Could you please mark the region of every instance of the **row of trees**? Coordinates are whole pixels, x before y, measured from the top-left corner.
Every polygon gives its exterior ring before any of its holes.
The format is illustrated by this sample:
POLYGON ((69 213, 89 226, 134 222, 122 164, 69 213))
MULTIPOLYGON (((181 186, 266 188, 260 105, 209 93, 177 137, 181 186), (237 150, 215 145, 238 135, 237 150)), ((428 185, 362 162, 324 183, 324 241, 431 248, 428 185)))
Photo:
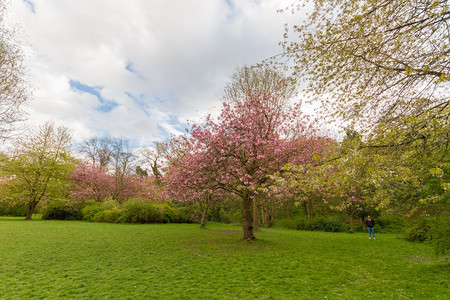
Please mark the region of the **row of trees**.
MULTIPOLYGON (((61 127, 57 128, 53 123, 48 122, 17 140, 9 155, 2 155, 0 162, 0 169, 2 173, 3 183, 0 187, 0 198, 4 201, 14 204, 26 203, 27 209, 26 219, 31 219, 38 204, 47 204, 55 200, 70 198, 74 202, 83 202, 87 200, 93 200, 101 202, 108 198, 122 203, 131 198, 138 198, 160 202, 164 200, 159 186, 160 178, 154 175, 150 176, 136 165, 136 157, 135 150, 131 145, 129 140, 121 138, 92 138, 86 141, 79 147, 78 152, 71 151, 71 135, 67 128, 61 127)), ((144 154, 150 155, 150 149, 145 149, 144 154)), ((147 159, 154 158, 157 156, 147 156, 147 159)))
POLYGON ((374 210, 405 215, 442 215, 448 218, 449 178, 449 123, 450 46, 449 29, 450 11, 448 1, 349 1, 314 0, 314 11, 306 22, 293 28, 296 39, 292 39, 288 30, 284 44, 285 53, 270 62, 277 64, 293 63, 291 76, 287 77, 273 66, 243 67, 237 70, 225 88, 222 111, 218 118, 206 117, 204 122, 192 125, 183 136, 174 137, 167 144, 157 143, 156 149, 142 152, 149 168, 137 167, 134 148, 127 139, 95 138, 85 141, 76 154, 69 150, 70 136, 68 131, 48 123, 18 141, 13 151, 2 156, 0 197, 9 201, 26 201, 28 208, 27 219, 31 216, 38 203, 62 197, 76 201, 114 199, 121 202, 137 196, 145 201, 163 201, 167 199, 198 204, 202 212, 202 226, 211 204, 238 200, 242 207, 243 233, 245 240, 252 240, 261 219, 268 227, 272 224, 277 210, 286 203, 302 206, 308 218, 314 218, 316 206, 348 213, 351 231, 357 219, 374 210), (306 92, 315 101, 321 100, 323 116, 338 119, 347 125, 344 138, 332 138, 323 133, 318 121, 301 112, 301 103, 292 101, 299 81, 306 83, 306 92))

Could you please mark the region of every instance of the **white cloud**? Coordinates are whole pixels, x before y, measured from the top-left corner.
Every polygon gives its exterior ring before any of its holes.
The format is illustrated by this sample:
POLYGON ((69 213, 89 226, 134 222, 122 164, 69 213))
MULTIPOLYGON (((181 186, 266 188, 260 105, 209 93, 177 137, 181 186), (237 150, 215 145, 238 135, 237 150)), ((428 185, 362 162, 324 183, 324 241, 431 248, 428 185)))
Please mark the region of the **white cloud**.
POLYGON ((221 107, 220 98, 224 85, 236 66, 255 63, 281 51, 278 44, 282 37, 284 23, 298 16, 276 13, 277 9, 287 5, 292 1, 268 0, 255 1, 241 0, 183 0, 173 1, 123 0, 119 1, 97 0, 29 0, 12 2, 9 12, 10 21, 20 24, 28 42, 32 45, 29 63, 31 80, 36 89, 28 108, 31 122, 40 123, 49 119, 71 128, 77 141, 90 136, 108 133, 112 135, 132 138, 144 144, 156 140, 161 140, 171 133, 178 133, 187 120, 197 120, 207 113, 217 114, 221 107), (99 97, 70 87, 70 81, 97 88, 102 98, 118 104, 108 112, 99 111, 99 97))

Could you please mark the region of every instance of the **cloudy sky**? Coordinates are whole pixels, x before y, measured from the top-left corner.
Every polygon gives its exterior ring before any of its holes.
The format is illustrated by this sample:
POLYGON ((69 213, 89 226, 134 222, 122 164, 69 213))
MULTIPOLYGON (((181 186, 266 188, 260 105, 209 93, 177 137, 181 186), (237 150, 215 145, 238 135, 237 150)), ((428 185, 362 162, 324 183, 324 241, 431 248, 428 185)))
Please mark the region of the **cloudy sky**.
POLYGON ((154 141, 164 140, 171 134, 183 131, 188 121, 197 121, 208 113, 217 114, 221 106, 220 98, 225 84, 237 66, 251 65, 282 51, 278 43, 282 38, 285 23, 294 23, 299 16, 286 13, 277 13, 277 9, 286 7, 293 0, 113 0, 14 0, 8 5, 8 20, 20 27, 20 38, 27 41, 27 63, 29 78, 35 90, 27 109, 30 123, 39 124, 51 120, 72 130, 75 140, 80 141, 88 137, 108 135, 133 139, 140 145, 149 145, 154 141))

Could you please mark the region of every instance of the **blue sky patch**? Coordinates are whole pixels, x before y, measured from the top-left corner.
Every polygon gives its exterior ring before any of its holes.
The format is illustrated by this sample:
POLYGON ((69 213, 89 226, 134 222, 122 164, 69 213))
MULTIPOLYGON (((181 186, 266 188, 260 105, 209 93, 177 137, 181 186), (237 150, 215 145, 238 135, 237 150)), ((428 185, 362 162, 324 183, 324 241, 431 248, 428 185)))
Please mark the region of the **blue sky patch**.
POLYGON ((150 112, 149 112, 151 108, 144 100, 143 102, 144 95, 141 95, 138 97, 134 95, 129 92, 125 91, 124 93, 131 99, 133 100, 135 104, 139 106, 140 110, 144 112, 147 117, 150 117, 150 112))
POLYGON ((143 80, 145 80, 144 76, 137 71, 135 69, 132 62, 128 62, 125 67, 126 70, 132 73, 138 77, 139 78, 143 80))
MULTIPOLYGON (((187 124, 182 124, 184 123, 179 122, 179 120, 175 115, 171 114, 169 114, 169 120, 166 122, 163 123, 171 125, 172 128, 180 132, 185 132, 185 128, 187 127, 187 124)), ((167 138, 170 138, 171 134, 171 132, 169 132, 167 128, 166 128, 160 124, 157 125, 159 131, 167 138)))
POLYGON ((97 98, 100 103, 100 105, 95 108, 97 111, 106 113, 118 106, 117 102, 109 100, 107 100, 102 97, 100 91, 104 88, 102 87, 95 87, 83 84, 77 81, 71 80, 69 80, 69 84, 72 89, 83 93, 87 93, 93 95, 97 98))
POLYGON ((24 3, 27 4, 27 5, 31 11, 31 12, 35 14, 36 13, 35 8, 35 7, 34 3, 30 0, 23 0, 24 3))

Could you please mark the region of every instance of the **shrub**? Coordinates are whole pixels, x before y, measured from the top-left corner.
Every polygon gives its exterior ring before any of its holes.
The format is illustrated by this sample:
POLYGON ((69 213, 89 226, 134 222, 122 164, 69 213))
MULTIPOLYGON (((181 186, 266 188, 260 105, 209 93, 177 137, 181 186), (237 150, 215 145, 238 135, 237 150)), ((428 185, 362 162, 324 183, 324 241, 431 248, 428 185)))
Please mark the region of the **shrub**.
POLYGON ((308 220, 309 219, 305 216, 297 216, 299 217, 292 218, 288 218, 282 219, 277 222, 278 226, 279 226, 290 229, 303 230, 312 230, 312 222, 308 220))
POLYGON ((436 255, 445 255, 449 253, 450 245, 450 218, 447 216, 442 216, 438 217, 431 218, 427 217, 420 217, 414 220, 410 220, 411 226, 406 232, 405 237, 406 240, 414 242, 426 242, 431 244, 434 248, 436 255))
POLYGON ((343 231, 343 222, 339 217, 335 216, 329 216, 325 218, 324 217, 322 227, 324 231, 329 232, 338 232, 343 231))
POLYGON ((405 232, 405 224, 404 219, 398 216, 392 215, 386 215, 382 217, 381 217, 376 220, 377 227, 377 231, 385 233, 401 233, 405 232))
POLYGON ((49 203, 43 211, 42 215, 42 219, 47 219, 70 220, 82 220, 82 214, 79 205, 74 204, 63 200, 64 201, 57 201, 49 203))
POLYGON ((153 223, 162 222, 162 215, 161 211, 150 202, 143 202, 139 199, 130 199, 122 205, 122 210, 120 220, 121 222, 132 223, 153 223))
POLYGON ((145 204, 144 202, 138 216, 140 224, 141 223, 158 223, 162 222, 162 214, 161 210, 157 208, 154 204, 150 202, 146 202, 145 204))
POLYGON ((106 210, 114 210, 114 209, 118 210, 120 207, 120 206, 119 202, 115 200, 110 197, 106 199, 105 200, 102 204, 103 208, 106 210))
POLYGON ((25 217, 27 212, 27 208, 25 204, 12 204, 5 202, 0 202, 0 215, 7 216, 21 217, 25 217))
POLYGON ((121 222, 132 223, 139 223, 139 213, 142 208, 143 202, 137 199, 130 199, 122 205, 122 211, 120 219, 121 222))
POLYGON ((298 216, 300 217, 286 219, 282 219, 276 224, 279 226, 290 229, 305 230, 323 231, 332 232, 337 232, 344 231, 344 226, 343 222, 340 217, 336 216, 318 217, 314 218, 311 222, 306 216, 298 216))
POLYGON ((93 222, 113 223, 119 223, 120 221, 120 211, 115 209, 110 209, 112 210, 103 210, 96 213, 93 218, 93 222))
POLYGON ((221 205, 215 205, 210 208, 208 215, 208 221, 223 223, 231 223, 233 218, 233 214, 234 212, 233 208, 228 207, 221 205))
POLYGON ((431 223, 431 242, 435 250, 436 255, 446 255, 449 253, 450 245, 450 217, 436 217, 431 223))
POLYGON ((201 214, 199 210, 194 208, 193 204, 188 206, 183 206, 177 207, 178 214, 179 218, 179 223, 200 223, 201 218, 201 214))
POLYGON ((415 220, 411 220, 410 222, 410 226, 407 230, 405 234, 405 239, 412 242, 424 242, 431 239, 431 231, 430 233, 431 226, 431 219, 429 218, 422 217, 415 220))
POLYGON ((291 229, 298 229, 297 227, 298 223, 298 219, 289 218, 285 218, 278 221, 276 225, 284 228, 291 229))
POLYGON ((94 204, 89 204, 85 206, 82 210, 82 215, 84 220, 90 221, 92 222, 95 215, 99 212, 104 210, 104 209, 100 203, 92 203, 94 204))
POLYGON ((329 217, 317 217, 313 219, 312 226, 312 230, 317 231, 326 231, 333 232, 340 231, 342 226, 342 222, 337 218, 332 216, 327 216, 329 217))
POLYGON ((161 221, 164 223, 179 223, 180 216, 179 215, 175 208, 172 207, 167 204, 164 204, 158 207, 161 209, 161 221))

